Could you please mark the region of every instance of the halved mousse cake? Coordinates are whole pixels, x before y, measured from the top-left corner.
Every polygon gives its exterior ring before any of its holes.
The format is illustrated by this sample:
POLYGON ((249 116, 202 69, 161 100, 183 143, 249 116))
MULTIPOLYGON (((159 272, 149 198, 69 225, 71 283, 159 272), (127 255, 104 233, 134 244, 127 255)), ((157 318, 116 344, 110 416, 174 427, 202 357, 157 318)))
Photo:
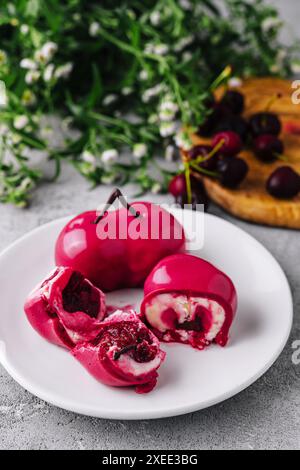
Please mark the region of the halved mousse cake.
POLYGON ((165 352, 161 351, 159 341, 155 335, 150 331, 133 310, 131 312, 118 310, 109 316, 101 323, 97 337, 93 340, 76 345, 71 352, 74 357, 81 363, 94 378, 107 385, 119 387, 130 386, 134 386, 137 393, 148 393, 155 387, 158 375, 157 371, 165 357, 165 352))
POLYGON ((49 274, 28 296, 25 303, 24 309, 28 319, 33 328, 42 336, 49 341, 60 346, 71 348, 79 342, 93 339, 98 333, 100 323, 103 319, 106 313, 105 297, 102 291, 96 287, 80 273, 70 268, 58 267, 49 274))
POLYGON ((141 312, 146 322, 159 339, 166 342, 177 342, 189 344, 198 349, 203 349, 213 342, 225 347, 228 341, 229 331, 237 309, 237 294, 233 283, 229 277, 210 263, 200 258, 186 254, 178 254, 166 258, 157 264, 146 280, 144 288, 145 296, 141 306, 141 312))

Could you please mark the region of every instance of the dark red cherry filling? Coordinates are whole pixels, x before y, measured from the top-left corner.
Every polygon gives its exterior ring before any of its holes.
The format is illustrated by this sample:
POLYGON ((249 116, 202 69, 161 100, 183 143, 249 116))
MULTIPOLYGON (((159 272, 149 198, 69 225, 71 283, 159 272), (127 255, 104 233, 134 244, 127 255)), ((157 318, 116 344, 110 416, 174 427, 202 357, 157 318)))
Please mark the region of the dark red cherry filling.
POLYGON ((173 308, 169 308, 162 312, 162 318, 164 323, 167 324, 170 330, 174 329, 179 330, 194 331, 200 333, 200 332, 204 333, 210 328, 211 322, 211 313, 207 309, 202 306, 198 305, 196 308, 195 316, 194 316, 193 320, 187 320, 183 322, 179 322, 177 315, 173 308))
POLYGON ((114 325, 109 325, 101 331, 97 338, 93 342, 93 344, 97 345, 101 342, 101 352, 104 356, 111 346, 117 346, 118 350, 114 354, 113 359, 116 361, 124 354, 128 353, 136 362, 143 363, 148 362, 154 359, 157 353, 157 347, 153 343, 152 339, 147 329, 138 327, 135 323, 126 321, 117 323, 114 325))
POLYGON ((73 272, 66 286, 63 290, 62 295, 63 306, 64 310, 70 313, 74 313, 80 311, 85 313, 93 318, 97 318, 100 308, 100 299, 98 291, 90 285, 81 273, 77 272, 73 272))

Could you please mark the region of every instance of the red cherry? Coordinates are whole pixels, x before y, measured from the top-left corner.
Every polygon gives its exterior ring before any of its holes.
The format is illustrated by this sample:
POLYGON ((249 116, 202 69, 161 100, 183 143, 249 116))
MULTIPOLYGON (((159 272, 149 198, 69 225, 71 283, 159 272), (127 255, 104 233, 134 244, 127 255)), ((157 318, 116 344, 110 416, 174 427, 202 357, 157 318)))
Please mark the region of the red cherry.
POLYGON ((176 219, 160 206, 146 202, 134 202, 131 206, 139 215, 138 219, 125 208, 107 212, 105 216, 96 225, 97 211, 88 211, 77 216, 64 227, 57 240, 55 252, 56 265, 61 266, 68 266, 80 272, 102 290, 109 291, 129 287, 136 287, 141 285, 155 264, 165 256, 183 250, 185 245, 185 238, 183 228, 176 219), (106 232, 111 227, 111 233, 106 232))
POLYGON ((232 131, 225 131, 219 133, 215 135, 212 141, 212 144, 213 148, 214 148, 219 145, 223 142, 223 145, 220 147, 219 152, 220 153, 227 156, 232 156, 238 154, 242 148, 242 142, 238 134, 232 131))
POLYGON ((277 136, 270 134, 265 134, 257 137, 254 141, 254 152, 257 157, 261 160, 265 162, 271 162, 277 160, 278 156, 284 154, 284 147, 283 143, 277 136))
POLYGON ((290 199, 296 196, 300 191, 300 178, 299 174, 294 171, 291 167, 287 166, 283 166, 276 169, 270 176, 267 181, 266 186, 267 191, 274 197, 281 199, 290 199))
POLYGON ((170 182, 169 185, 168 189, 169 193, 173 195, 176 198, 186 193, 186 180, 184 172, 174 176, 170 182))

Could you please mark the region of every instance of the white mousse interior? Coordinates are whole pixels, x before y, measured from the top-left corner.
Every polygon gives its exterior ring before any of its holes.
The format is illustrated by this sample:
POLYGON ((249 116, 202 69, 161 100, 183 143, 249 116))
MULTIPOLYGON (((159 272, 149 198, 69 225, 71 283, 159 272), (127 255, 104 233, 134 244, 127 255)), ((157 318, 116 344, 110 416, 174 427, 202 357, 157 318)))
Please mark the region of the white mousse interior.
POLYGON ((216 301, 202 297, 190 297, 183 295, 172 293, 164 293, 153 297, 146 306, 145 311, 146 318, 151 326, 164 333, 171 329, 176 329, 184 341, 193 329, 188 330, 184 324, 181 330, 180 323, 196 321, 196 312, 202 307, 203 332, 206 340, 213 341, 223 326, 225 319, 225 312, 223 307, 216 301))

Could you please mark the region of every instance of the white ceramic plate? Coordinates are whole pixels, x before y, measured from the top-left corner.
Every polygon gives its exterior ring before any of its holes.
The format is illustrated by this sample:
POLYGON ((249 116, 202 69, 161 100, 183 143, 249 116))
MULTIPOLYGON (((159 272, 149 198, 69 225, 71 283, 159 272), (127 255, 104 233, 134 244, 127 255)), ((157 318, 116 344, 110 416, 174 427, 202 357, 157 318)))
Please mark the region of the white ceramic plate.
MULTIPOLYGON (((35 395, 59 407, 76 412, 97 417, 117 419, 143 419, 167 417, 202 409, 227 399, 243 390, 263 375, 279 356, 287 341, 292 325, 292 298, 287 280, 280 266, 267 250, 253 238, 230 223, 211 215, 205 215, 204 247, 197 254, 214 263, 231 277, 237 288, 239 299, 238 313, 231 331, 231 339, 226 349, 213 345, 204 351, 197 351, 188 346, 176 344, 162 346, 168 357, 160 369, 158 385, 150 394, 138 395, 131 389, 110 388, 94 380, 68 352, 45 341, 31 328, 23 312, 23 303, 28 292, 52 269, 54 245, 57 235, 69 218, 59 219, 32 231, 4 251, 0 257, 0 294, 1 302, 0 325, 0 360, 10 375, 25 388, 35 395)), ((138 290, 113 292, 108 299, 112 304, 121 303, 128 304, 141 299, 143 293, 138 290)), ((190 230, 191 212, 185 219, 185 229, 190 230)), ((178 210, 173 213, 179 217, 182 211, 178 210)))

